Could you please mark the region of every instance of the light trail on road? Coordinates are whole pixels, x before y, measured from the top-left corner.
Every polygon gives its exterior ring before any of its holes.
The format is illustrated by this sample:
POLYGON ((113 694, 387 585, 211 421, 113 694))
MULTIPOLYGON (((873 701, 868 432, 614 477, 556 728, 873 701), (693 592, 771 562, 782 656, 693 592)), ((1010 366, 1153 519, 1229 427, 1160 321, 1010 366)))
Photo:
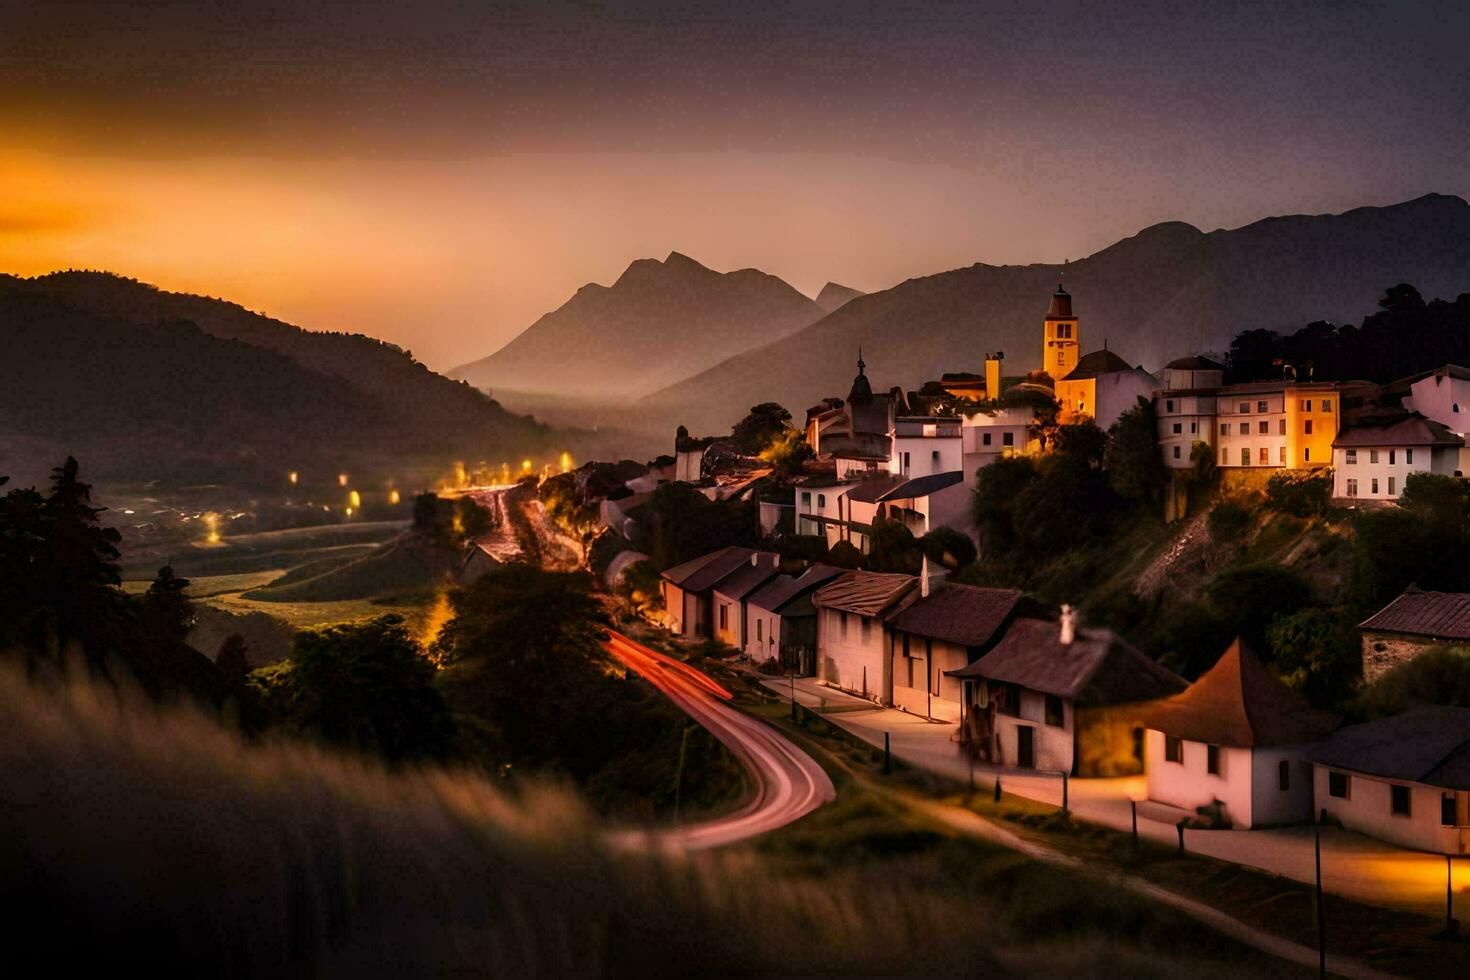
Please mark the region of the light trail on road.
POLYGON ((618 842, 630 847, 673 844, 689 849, 711 848, 745 840, 789 824, 835 798, 835 789, 828 776, 814 760, 770 726, 727 705, 733 695, 702 672, 614 631, 605 645, 609 653, 644 678, 726 746, 744 766, 754 785, 753 798, 733 813, 688 826, 658 831, 628 831, 617 834, 618 842))

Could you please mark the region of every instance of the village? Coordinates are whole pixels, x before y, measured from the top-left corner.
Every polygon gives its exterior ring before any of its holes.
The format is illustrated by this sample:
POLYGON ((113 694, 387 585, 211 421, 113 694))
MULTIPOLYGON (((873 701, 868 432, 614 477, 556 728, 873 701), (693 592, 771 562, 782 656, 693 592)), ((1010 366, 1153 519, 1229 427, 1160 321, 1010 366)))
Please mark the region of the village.
MULTIPOLYGON (((1059 285, 1042 320, 1042 370, 1007 379, 1003 353, 987 353, 980 372, 952 372, 915 390, 875 390, 860 351, 850 392, 815 404, 797 430, 810 452, 794 463, 741 449, 738 439, 677 437, 675 451, 597 498, 599 533, 635 539, 643 508, 661 485, 686 483, 710 501, 748 501, 767 545, 728 545, 661 569, 655 619, 685 642, 704 642, 765 676, 766 687, 915 766, 1011 792, 1066 806, 1085 819, 1179 843, 1231 860, 1310 879, 1313 824, 1351 832, 1332 859, 1331 885, 1370 902, 1396 887, 1380 870, 1402 854, 1400 890, 1446 887, 1446 860, 1464 854, 1470 839, 1470 708, 1423 708, 1358 724, 1308 702, 1239 638, 1208 654, 1215 664, 1190 682, 1111 629, 1090 626, 1070 604, 1044 604, 1022 590, 950 582, 949 552, 924 549, 916 573, 871 569, 866 562, 885 526, 960 551, 974 547, 973 499, 977 483, 997 461, 1053 454, 1058 426, 1092 425, 1106 431, 1129 411, 1149 410, 1166 479, 1160 505, 1168 522, 1188 513, 1197 471, 1208 467, 1224 488, 1260 490, 1273 478, 1320 480, 1334 510, 1395 507, 1413 473, 1460 478, 1469 465, 1460 405, 1470 406, 1470 370, 1444 364, 1390 385, 1311 379, 1309 366, 1278 365, 1279 380, 1226 384, 1222 360, 1200 354, 1178 358, 1154 375, 1106 347, 1083 354, 1082 322, 1067 291, 1059 285), (773 495, 768 477, 784 464, 788 477, 773 495), (817 542, 802 555, 774 542, 817 542)), ((1470 596, 1410 588, 1358 626, 1364 684, 1434 647, 1470 641, 1470 596)), ((611 585, 648 555, 629 549, 606 565, 611 585)))

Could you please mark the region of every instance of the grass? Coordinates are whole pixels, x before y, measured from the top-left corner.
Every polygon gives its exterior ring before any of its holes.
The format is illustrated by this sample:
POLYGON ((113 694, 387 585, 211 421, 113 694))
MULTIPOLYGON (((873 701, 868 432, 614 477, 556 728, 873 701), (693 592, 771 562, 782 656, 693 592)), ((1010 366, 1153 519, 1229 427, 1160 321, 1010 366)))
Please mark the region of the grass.
POLYGON ((1181 955, 1182 925, 1111 896, 1094 881, 1017 861, 1013 855, 909 827, 907 819, 857 795, 774 838, 768 849, 692 855, 645 854, 614 849, 584 807, 567 794, 533 787, 514 797, 467 773, 443 769, 388 770, 367 760, 279 741, 250 745, 202 715, 135 702, 82 685, 38 690, 16 673, 0 672, 0 819, 0 890, 12 936, 40 937, 64 927, 66 943, 13 943, 7 957, 16 973, 132 970, 232 977, 302 975, 672 976, 802 974, 1236 976, 1266 973, 1265 964, 1225 945, 1181 955), (821 873, 802 872, 790 855, 816 845, 852 858, 821 873), (834 849, 820 839, 840 828, 845 836, 834 849))

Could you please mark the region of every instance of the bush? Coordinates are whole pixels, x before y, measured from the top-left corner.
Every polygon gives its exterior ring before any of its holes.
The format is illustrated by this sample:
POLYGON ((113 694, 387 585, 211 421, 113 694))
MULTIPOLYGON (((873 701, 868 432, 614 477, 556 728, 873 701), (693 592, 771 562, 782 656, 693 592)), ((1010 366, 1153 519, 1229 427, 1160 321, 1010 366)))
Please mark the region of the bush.
POLYGON ((951 569, 963 568, 971 564, 976 560, 977 552, 974 542, 965 534, 953 528, 940 526, 931 530, 919 540, 919 545, 932 563, 951 569))
POLYGON ((1393 668, 1364 689, 1351 707, 1354 714, 1366 718, 1375 718, 1399 714, 1417 707, 1437 705, 1452 706, 1470 706, 1470 647, 1442 647, 1425 651, 1415 658, 1393 668))
POLYGON ((1275 474, 1268 480, 1266 491, 1266 506, 1273 510, 1302 518, 1321 515, 1327 511, 1331 497, 1332 478, 1330 470, 1304 472, 1281 471, 1275 474))
POLYGON ((1287 683, 1318 705, 1331 705, 1349 696, 1362 675, 1361 648, 1354 618, 1341 609, 1310 607, 1279 617, 1267 630, 1270 653, 1275 665, 1287 683))
POLYGON ((1273 564, 1255 564, 1228 569, 1220 574, 1207 586, 1206 594, 1217 617, 1257 651, 1269 651, 1266 630, 1278 617, 1298 611, 1310 602, 1310 591, 1305 581, 1293 572, 1273 564))
POLYGON ((1245 534, 1252 523, 1253 515, 1251 509, 1236 500, 1222 500, 1213 507, 1207 516, 1207 526, 1212 541, 1217 545, 1223 545, 1229 543, 1238 543, 1245 534))

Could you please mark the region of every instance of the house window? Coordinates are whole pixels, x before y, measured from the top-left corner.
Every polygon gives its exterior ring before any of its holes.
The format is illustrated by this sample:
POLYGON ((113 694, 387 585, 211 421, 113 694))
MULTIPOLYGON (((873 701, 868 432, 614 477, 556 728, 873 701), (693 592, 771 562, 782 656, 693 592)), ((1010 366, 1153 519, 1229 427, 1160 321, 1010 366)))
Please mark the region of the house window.
POLYGON ((811 498, 812 496, 810 492, 803 492, 801 495, 801 499, 803 506, 809 508, 811 504, 811 498))
POLYGON ((1309 435, 1313 434, 1313 422, 1310 418, 1304 421, 1304 434, 1309 435))
POLYGON ((1238 405, 1238 412, 1242 414, 1249 414, 1250 410, 1250 404, 1247 402, 1240 402, 1238 405))
POLYGON ((817 505, 818 509, 825 509, 825 495, 821 494, 817 494, 817 505))
POLYGON ((1266 420, 1262 420, 1258 422, 1258 434, 1269 434, 1269 422, 1266 420))
POLYGON ((931 452, 931 462, 938 462, 940 458, 940 452, 937 450, 931 452))
POLYGON ((1278 434, 1282 435, 1286 435, 1286 418, 1282 418, 1278 420, 1278 434))
POLYGON ((1446 826, 1455 826, 1457 822, 1456 794, 1452 793, 1446 793, 1441 795, 1441 825, 1446 826))
POLYGON ((1351 498, 1358 496, 1358 480, 1351 478, 1346 481, 1346 495, 1351 498))
POLYGON ((1260 447, 1258 453, 1258 457, 1261 465, 1269 465, 1269 449, 1266 447, 1260 447))
POLYGON ((1413 465, 1413 448, 1409 448, 1405 450, 1405 461, 1406 465, 1413 465))
POLYGON ((1177 737, 1165 734, 1164 739, 1164 745, 1165 761, 1179 764, 1183 764, 1182 751, 1182 741, 1177 737))
POLYGON ((1220 423, 1220 434, 1223 436, 1228 436, 1230 433, 1230 423, 1220 423))
POLYGON ((1044 720, 1047 725, 1055 727, 1064 727, 1064 709, 1062 697, 1048 693, 1045 697, 1044 710, 1044 720))
POLYGON ((1207 750, 1207 772, 1214 775, 1220 775, 1220 763, 1219 746, 1211 744, 1206 746, 1207 750))
POLYGON ((1369 451, 1369 460, 1370 464, 1375 464, 1379 463, 1379 451, 1375 449, 1369 451))
POLYGON ((1242 447, 1240 451, 1240 465, 1245 466, 1250 466, 1250 453, 1248 448, 1242 447))
POLYGON ((1014 432, 1006 432, 1002 434, 1002 444, 1006 447, 1010 447, 1014 445, 1014 432))
POLYGON ((842 641, 846 642, 848 638, 848 615, 846 611, 839 612, 840 618, 840 632, 842 641))
POLYGON ((1172 424, 1172 430, 1174 434, 1182 434, 1182 423, 1177 422, 1172 424))
POLYGON ((1013 717, 1020 717, 1020 687, 1014 684, 993 682, 990 686, 990 692, 996 704, 997 713, 1013 717))
POLYGON ((992 434, 988 432, 982 434, 982 444, 986 446, 991 445, 992 441, 992 434))
POLYGON ((1290 762, 1284 759, 1278 762, 1278 786, 1280 791, 1285 792, 1290 791, 1290 762))
POLYGON ((1191 421, 1190 426, 1190 434, 1198 434, 1198 423, 1195 421, 1191 421))
POLYGON ((1357 449, 1346 449, 1345 459, 1346 465, 1357 465, 1357 449))
POLYGON ((1379 494, 1379 481, 1376 477, 1371 479, 1371 492, 1374 496, 1379 494))
POLYGON ((1347 773, 1330 771, 1328 775, 1328 790, 1331 797, 1343 799, 1349 799, 1350 781, 1347 773))
POLYGON ((1411 808, 1411 796, 1410 787, 1406 785, 1390 785, 1390 806, 1391 814, 1395 816, 1410 816, 1411 808))
POLYGON ((719 627, 722 631, 728 629, 728 606, 722 603, 719 610, 719 627))
POLYGON ((1265 400, 1257 402, 1257 413, 1266 413, 1268 410, 1268 404, 1265 400))
POLYGON ((1221 464, 1223 465, 1228 464, 1228 451, 1222 447, 1221 454, 1221 464))
POLYGON ((1388 465, 1395 465, 1396 461, 1396 450, 1390 449, 1388 452, 1388 465))
POLYGON ((1452 413, 1460 413, 1460 408, 1458 403, 1453 403, 1452 408, 1452 413))
POLYGON ((1176 444, 1173 448, 1173 458, 1177 460, 1181 458, 1181 447, 1176 444))
POLYGON ((1396 495, 1396 477, 1387 477, 1387 495, 1391 497, 1396 495))
POLYGON ((1166 400, 1165 405, 1165 411, 1171 413, 1174 411, 1174 404, 1173 400, 1166 400))
POLYGON ((1301 411, 1306 412, 1310 412, 1311 401, 1308 399, 1300 402, 1301 411))
POLYGON ((757 618, 756 623, 756 640, 758 644, 763 641, 763 621, 757 618))

